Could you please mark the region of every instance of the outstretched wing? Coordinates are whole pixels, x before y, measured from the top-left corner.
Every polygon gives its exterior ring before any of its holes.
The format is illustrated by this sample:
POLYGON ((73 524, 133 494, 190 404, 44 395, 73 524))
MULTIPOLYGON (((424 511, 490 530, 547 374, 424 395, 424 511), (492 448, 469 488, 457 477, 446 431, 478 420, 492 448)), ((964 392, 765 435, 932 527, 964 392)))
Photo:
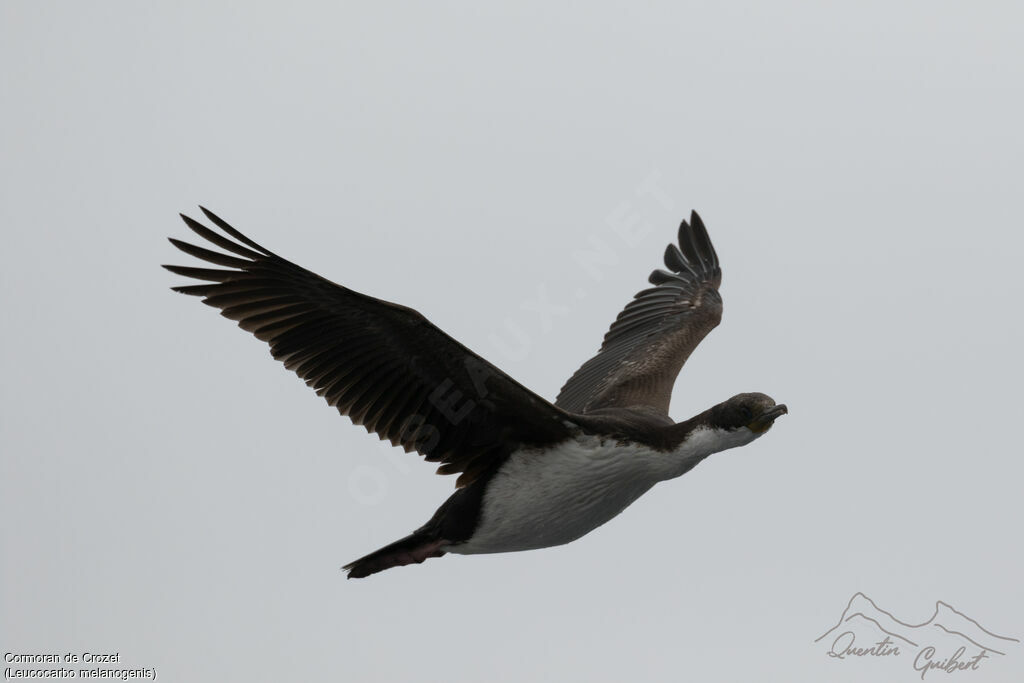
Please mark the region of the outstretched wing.
POLYGON ((343 414, 391 443, 423 454, 428 461, 440 462, 439 474, 462 473, 456 485, 464 486, 501 461, 513 446, 557 441, 568 434, 564 413, 441 331, 415 310, 360 294, 323 278, 288 261, 260 246, 205 209, 204 214, 224 235, 182 215, 189 229, 231 255, 172 239, 172 243, 186 253, 222 268, 163 266, 178 275, 204 280, 205 284, 175 287, 175 291, 198 296, 270 346, 270 352, 343 414))
POLYGON ((722 301, 718 292, 721 275, 718 259, 701 219, 694 211, 690 223, 683 221, 679 229, 679 245, 669 244, 664 257, 666 267, 671 271, 655 270, 648 279, 654 287, 639 292, 612 324, 597 355, 582 365, 562 388, 555 405, 573 413, 586 413, 605 408, 641 408, 667 415, 673 384, 685 361, 700 342, 721 321, 722 301))

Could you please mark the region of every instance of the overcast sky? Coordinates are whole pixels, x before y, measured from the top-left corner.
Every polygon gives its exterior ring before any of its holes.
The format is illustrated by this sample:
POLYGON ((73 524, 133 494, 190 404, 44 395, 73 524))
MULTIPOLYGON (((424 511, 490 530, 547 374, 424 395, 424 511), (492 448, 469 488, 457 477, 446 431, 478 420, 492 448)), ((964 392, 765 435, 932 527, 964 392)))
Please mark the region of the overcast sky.
MULTIPOLYGON (((805 3, 580 4, 516 3, 498 11, 469 3, 4 2, 0 7, 0 189, 2 328, 0 366, 1 650, 14 653, 121 652, 121 666, 154 667, 165 681, 621 681, 920 681, 909 659, 833 659, 815 639, 836 623, 853 592, 861 591, 905 622, 925 622, 942 599, 995 633, 1024 639, 1020 418, 1022 367, 1021 189, 1024 178, 1024 14, 1015 2, 805 3), (158 266, 189 261, 164 240, 190 234, 176 216, 201 203, 285 257, 359 291, 414 307, 455 337, 548 399, 595 349, 616 312, 639 290, 690 209, 701 212, 723 263, 724 321, 694 354, 676 384, 671 415, 682 420, 740 391, 764 391, 791 408, 770 433, 749 447, 716 455, 679 480, 661 484, 610 523, 569 546, 526 553, 447 557, 349 582, 338 567, 417 528, 450 493, 454 480, 351 425, 271 359, 264 346, 210 309, 167 289, 181 281, 158 266), (583 254, 607 254, 589 268, 583 254)), ((973 671, 929 674, 927 680, 1024 681, 1024 646, 1018 643, 973 671)))

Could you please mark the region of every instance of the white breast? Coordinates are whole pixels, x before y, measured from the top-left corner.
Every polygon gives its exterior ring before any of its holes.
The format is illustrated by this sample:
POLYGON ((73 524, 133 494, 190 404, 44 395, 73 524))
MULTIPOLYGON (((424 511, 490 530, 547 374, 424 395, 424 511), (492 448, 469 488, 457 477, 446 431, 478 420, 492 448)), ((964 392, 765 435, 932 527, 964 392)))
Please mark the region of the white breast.
POLYGON ((444 548, 448 552, 466 554, 520 551, 560 545, 577 539, 613 518, 658 482, 682 475, 712 453, 746 444, 759 436, 745 427, 731 432, 714 429, 697 429, 675 452, 660 452, 635 443, 620 444, 616 440, 587 435, 567 441, 550 451, 523 450, 513 453, 490 482, 484 495, 480 519, 472 537, 466 542, 444 548))
POLYGON ((481 516, 475 532, 469 541, 446 548, 450 553, 469 554, 518 551, 565 544, 582 536, 613 518, 659 481, 682 474, 717 448, 718 440, 705 437, 688 441, 685 447, 674 453, 658 452, 639 444, 619 444, 616 440, 582 435, 547 451, 526 450, 514 452, 491 481, 484 495, 481 516))

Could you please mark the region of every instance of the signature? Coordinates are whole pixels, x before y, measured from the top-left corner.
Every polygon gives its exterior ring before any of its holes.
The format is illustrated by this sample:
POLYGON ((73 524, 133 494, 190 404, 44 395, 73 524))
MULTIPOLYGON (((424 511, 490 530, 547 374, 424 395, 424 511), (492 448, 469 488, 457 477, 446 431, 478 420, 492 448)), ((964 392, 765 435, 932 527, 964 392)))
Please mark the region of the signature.
POLYGON ((936 602, 933 614, 927 621, 917 624, 905 622, 880 607, 865 594, 858 592, 850 598, 836 625, 813 641, 829 643, 826 655, 832 659, 845 660, 851 658, 899 659, 902 655, 913 654, 911 665, 923 681, 929 672, 957 673, 978 670, 995 655, 999 657, 1005 656, 1012 645, 1019 643, 1018 639, 999 635, 985 628, 977 621, 942 601, 936 602))

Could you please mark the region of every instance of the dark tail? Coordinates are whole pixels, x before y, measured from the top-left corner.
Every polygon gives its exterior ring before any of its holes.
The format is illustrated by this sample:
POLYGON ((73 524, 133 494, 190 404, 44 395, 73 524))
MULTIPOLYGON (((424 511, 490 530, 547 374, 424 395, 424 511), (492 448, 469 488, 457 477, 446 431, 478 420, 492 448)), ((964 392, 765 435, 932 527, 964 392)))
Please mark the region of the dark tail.
POLYGON ((444 556, 445 552, 439 549, 448 542, 430 536, 419 530, 412 534, 348 564, 342 568, 348 572, 347 578, 362 578, 389 568, 416 563, 421 563, 428 558, 444 556))

